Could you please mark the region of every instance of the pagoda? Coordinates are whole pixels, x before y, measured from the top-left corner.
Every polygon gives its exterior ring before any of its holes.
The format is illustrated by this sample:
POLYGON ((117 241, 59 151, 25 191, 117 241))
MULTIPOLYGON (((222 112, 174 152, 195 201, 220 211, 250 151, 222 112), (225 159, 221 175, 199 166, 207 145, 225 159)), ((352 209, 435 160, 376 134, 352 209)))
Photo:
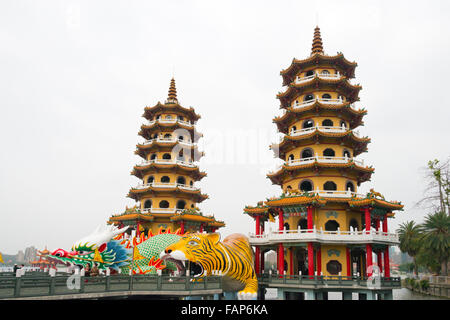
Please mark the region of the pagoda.
POLYGON ((329 55, 324 53, 320 29, 315 27, 311 55, 303 60, 294 59, 288 68, 281 71, 282 83, 287 89, 277 95, 283 114, 272 119, 283 138, 270 147, 282 161, 283 165, 267 175, 271 182, 282 187, 281 195, 261 201, 255 206, 245 206, 244 213, 255 219, 255 232, 250 235, 250 242, 255 248, 255 271, 260 274, 264 271, 264 253, 270 250, 277 251, 277 270, 279 275, 287 275, 367 277, 373 275, 376 266, 384 277, 390 278, 389 247, 398 244, 398 236, 388 231, 388 220, 394 217, 394 210, 402 210, 403 206, 400 202, 385 200, 384 196, 372 189, 366 194, 357 193, 361 183, 369 181, 375 169, 356 158, 366 151, 371 138, 360 135, 356 129, 364 124, 363 119, 368 111, 354 107, 362 86, 353 83, 357 64, 346 59, 343 54, 329 55), (265 230, 265 222, 278 219, 277 230, 265 230))
POLYGON ((127 225, 136 230, 136 234, 165 232, 169 229, 173 231, 179 229, 183 232, 213 232, 219 228, 225 226, 224 222, 216 220, 213 215, 204 215, 196 205, 208 199, 208 195, 202 194, 200 188, 194 184, 205 177, 206 173, 199 170, 197 163, 204 154, 198 150, 197 142, 203 136, 197 131, 195 126, 200 117, 192 107, 186 108, 180 105, 178 101, 175 81, 172 77, 167 100, 163 104, 159 102, 154 107, 145 107, 143 117, 147 120, 141 127, 139 134, 145 141, 137 144, 135 154, 139 155, 143 160, 133 167, 131 174, 142 180, 140 184, 131 188, 127 196, 139 203, 131 208, 126 208, 125 212, 111 216, 108 222, 122 227, 127 225))

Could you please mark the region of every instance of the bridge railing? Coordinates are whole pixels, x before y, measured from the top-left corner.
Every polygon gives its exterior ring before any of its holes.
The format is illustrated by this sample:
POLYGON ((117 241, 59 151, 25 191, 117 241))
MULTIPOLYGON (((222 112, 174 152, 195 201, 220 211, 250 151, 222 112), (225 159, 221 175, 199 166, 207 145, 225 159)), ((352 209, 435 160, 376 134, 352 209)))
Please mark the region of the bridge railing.
POLYGON ((172 277, 168 275, 118 275, 87 277, 76 275, 59 275, 55 276, 43 275, 33 275, 18 277, 4 276, 0 277, 0 299, 36 297, 43 296, 66 295, 89 293, 97 293, 127 291, 156 292, 164 291, 169 292, 197 291, 217 289, 222 289, 222 277, 216 276, 205 277, 198 279, 184 276, 180 277, 172 277))
POLYGON ((321 276, 299 275, 289 275, 267 274, 260 274, 258 277, 260 284, 280 284, 321 286, 321 285, 333 287, 357 286, 378 287, 376 286, 385 287, 401 287, 401 279, 398 277, 372 277, 372 278, 357 276, 321 276))

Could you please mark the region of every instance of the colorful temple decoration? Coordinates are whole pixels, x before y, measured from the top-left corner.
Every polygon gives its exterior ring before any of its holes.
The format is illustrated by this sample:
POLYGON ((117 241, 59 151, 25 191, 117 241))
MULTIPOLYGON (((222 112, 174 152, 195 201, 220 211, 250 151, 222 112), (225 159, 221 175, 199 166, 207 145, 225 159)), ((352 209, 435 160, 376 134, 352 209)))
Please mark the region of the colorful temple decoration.
POLYGON ((283 139, 270 147, 278 157, 284 161, 283 165, 267 175, 271 182, 281 187, 282 195, 261 201, 255 206, 245 206, 244 213, 255 219, 255 232, 250 237, 250 242, 255 248, 255 269, 257 273, 263 272, 265 251, 276 250, 278 259, 277 267, 279 274, 292 274, 335 276, 371 276, 375 265, 385 277, 390 277, 389 246, 398 244, 398 238, 388 230, 388 220, 394 216, 394 211, 404 209, 401 203, 387 200, 379 193, 372 189, 366 194, 357 193, 362 182, 370 181, 375 169, 356 158, 366 151, 371 138, 361 136, 355 129, 364 124, 362 119, 368 112, 363 109, 355 109, 354 102, 359 101, 358 95, 362 87, 348 81, 355 76, 356 63, 346 60, 341 52, 333 56, 324 53, 320 29, 315 27, 311 56, 303 60, 294 59, 289 67, 281 72, 283 84, 287 89, 277 95, 284 114, 273 119, 280 133, 284 134, 283 139), (265 222, 278 220, 277 230, 265 230, 265 222))
POLYGON ((49 259, 50 251, 49 251, 46 246, 45 249, 41 251, 39 249, 38 252, 38 260, 33 261, 29 261, 32 267, 37 267, 41 269, 57 268, 56 267, 56 263, 53 259, 49 259))
POLYGON ((138 204, 131 208, 126 208, 125 212, 111 216, 108 223, 121 227, 130 226, 138 233, 156 233, 161 229, 181 230, 181 233, 190 232, 214 232, 219 228, 225 226, 224 222, 216 220, 213 215, 204 215, 196 205, 208 199, 208 195, 202 193, 195 183, 205 177, 207 173, 200 171, 196 163, 204 154, 198 150, 197 143, 202 135, 196 131, 196 123, 200 117, 192 107, 186 108, 179 104, 175 82, 172 77, 167 99, 164 104, 159 102, 154 106, 145 108, 143 116, 147 121, 141 126, 139 134, 145 141, 137 144, 135 153, 143 158, 142 162, 134 166, 131 174, 142 180, 140 184, 130 189, 128 197, 135 200, 138 204))

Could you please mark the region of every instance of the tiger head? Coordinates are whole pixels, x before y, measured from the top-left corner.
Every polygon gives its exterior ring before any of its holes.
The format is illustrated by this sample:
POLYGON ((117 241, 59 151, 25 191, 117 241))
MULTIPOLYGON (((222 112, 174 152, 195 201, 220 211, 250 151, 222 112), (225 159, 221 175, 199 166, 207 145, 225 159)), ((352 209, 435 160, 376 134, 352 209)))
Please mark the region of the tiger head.
POLYGON ((185 274, 187 269, 190 271, 190 275, 194 277, 198 277, 205 274, 209 275, 218 268, 213 269, 216 263, 211 263, 212 260, 217 259, 217 255, 213 253, 216 252, 220 242, 220 235, 217 233, 206 234, 202 233, 194 233, 183 236, 178 242, 169 245, 160 255, 160 259, 176 263, 181 275, 185 274))

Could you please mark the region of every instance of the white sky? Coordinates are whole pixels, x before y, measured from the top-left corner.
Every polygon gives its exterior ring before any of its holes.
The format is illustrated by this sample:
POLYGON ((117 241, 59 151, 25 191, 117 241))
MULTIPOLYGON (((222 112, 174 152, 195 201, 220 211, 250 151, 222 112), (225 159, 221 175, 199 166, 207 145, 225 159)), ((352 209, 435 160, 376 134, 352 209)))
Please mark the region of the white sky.
POLYGON ((186 107, 193 106, 202 117, 197 128, 203 133, 202 148, 206 154, 199 167, 209 174, 199 185, 211 198, 199 205, 202 210, 228 223, 221 236, 237 232, 246 234, 254 231, 254 221, 242 213, 244 206, 281 193, 264 175, 277 163, 268 145, 275 141, 276 126, 271 121, 278 112, 279 103, 275 96, 282 89, 280 71, 289 66, 293 58, 306 58, 310 53, 314 28, 318 19, 326 54, 344 53, 347 59, 358 63, 355 82, 363 86, 359 106, 369 110, 360 133, 372 138, 368 152, 358 157, 376 169, 371 181, 363 184, 359 191, 364 192, 373 187, 389 199, 402 201, 406 206, 389 225, 391 230, 406 220, 422 218, 427 212, 413 206, 423 193, 424 185, 421 169, 429 159, 449 157, 449 138, 450 100, 448 96, 450 41, 449 1, 110 1, 15 1, 0 2, 0 253, 13 254, 31 244, 41 249, 69 248, 74 241, 88 234, 112 214, 121 212, 134 201, 125 197, 130 187, 138 184, 140 180, 130 175, 131 167, 141 159, 134 154, 144 107, 166 99, 171 75, 175 72, 179 101, 186 107))

